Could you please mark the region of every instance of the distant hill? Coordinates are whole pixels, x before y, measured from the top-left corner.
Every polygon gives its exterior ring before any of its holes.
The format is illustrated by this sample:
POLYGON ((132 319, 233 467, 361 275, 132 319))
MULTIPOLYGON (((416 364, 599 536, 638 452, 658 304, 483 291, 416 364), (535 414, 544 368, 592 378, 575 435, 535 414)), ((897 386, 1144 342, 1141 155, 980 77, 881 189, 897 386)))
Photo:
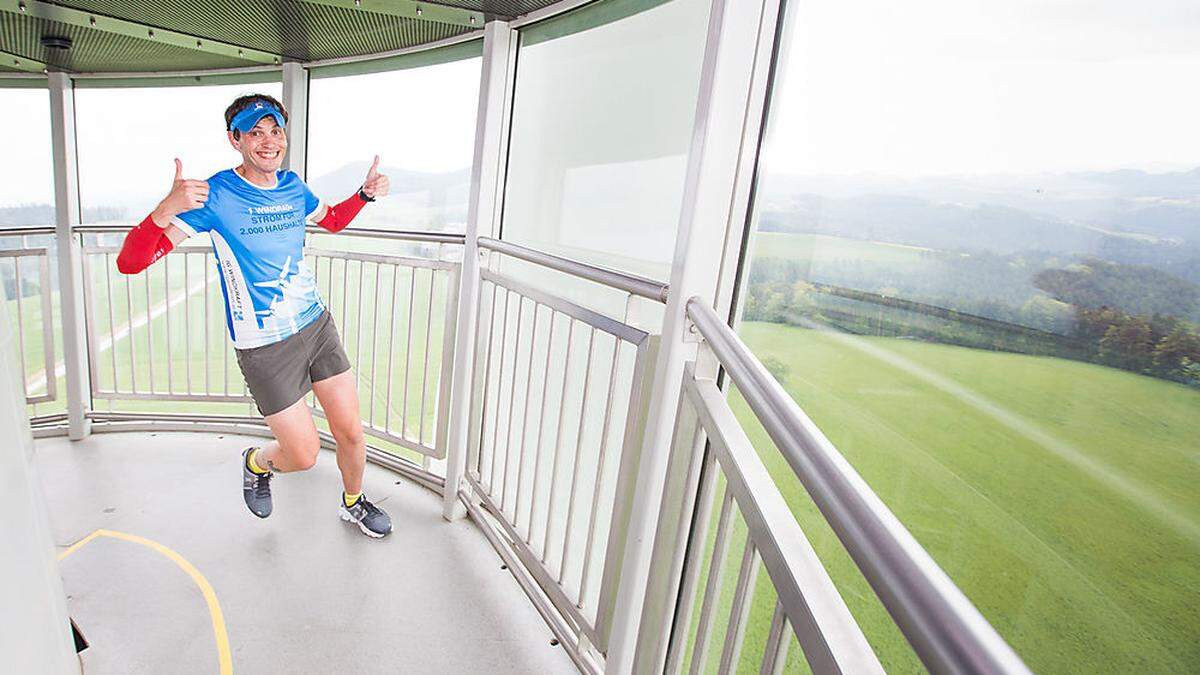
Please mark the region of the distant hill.
POLYGON ((1091 228, 1065 222, 1055 218, 996 204, 965 205, 949 203, 936 203, 921 198, 901 195, 869 194, 844 198, 830 198, 806 194, 796 196, 791 208, 774 208, 767 206, 760 214, 760 228, 765 231, 798 232, 822 234, 947 250, 982 251, 1005 254, 1026 250, 1066 253, 1095 251, 1104 237, 1103 233, 1091 228))
POLYGON ((1029 251, 1101 258, 1123 263, 1150 265, 1183 279, 1200 283, 1200 170, 1158 173, 1131 170, 1011 176, 951 176, 906 179, 874 176, 767 176, 759 191, 761 227, 769 231, 813 233, 906 244, 946 250, 1006 254, 1029 251))
MULTIPOLYGON (((53 205, 44 203, 38 204, 26 204, 14 206, 0 207, 0 226, 38 226, 53 225, 55 221, 55 213, 53 205)), ((83 219, 84 223, 100 222, 121 219, 124 215, 124 209, 112 207, 97 207, 95 208, 84 208, 83 219)))
MULTIPOLYGON (((408 170, 385 165, 380 167, 380 171, 389 177, 393 195, 414 192, 447 192, 468 187, 470 182, 470 167, 448 172, 434 173, 408 170)), ((310 176, 308 183, 317 194, 330 198, 351 193, 359 188, 371 164, 366 161, 348 163, 334 170, 315 177, 310 176)))

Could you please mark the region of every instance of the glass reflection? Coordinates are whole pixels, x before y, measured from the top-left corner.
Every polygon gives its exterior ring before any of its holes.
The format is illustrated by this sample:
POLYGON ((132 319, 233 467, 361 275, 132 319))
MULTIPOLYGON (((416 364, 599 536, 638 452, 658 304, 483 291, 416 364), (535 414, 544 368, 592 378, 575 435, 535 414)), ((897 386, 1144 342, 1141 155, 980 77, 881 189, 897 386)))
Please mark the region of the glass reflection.
MULTIPOLYGON (((1193 129, 1200 97, 1177 78, 1195 74, 1197 17, 1178 2, 1154 1, 1154 12, 1113 2, 1048 6, 1036 4, 855 2, 791 3, 756 201, 739 331, 768 367, 1033 669, 1051 672, 1180 672, 1200 662, 1197 573, 1200 556, 1200 461, 1200 164, 1200 142, 1193 129)), ((798 485, 736 395, 733 401, 821 552, 886 667, 904 672, 919 666, 798 485)))

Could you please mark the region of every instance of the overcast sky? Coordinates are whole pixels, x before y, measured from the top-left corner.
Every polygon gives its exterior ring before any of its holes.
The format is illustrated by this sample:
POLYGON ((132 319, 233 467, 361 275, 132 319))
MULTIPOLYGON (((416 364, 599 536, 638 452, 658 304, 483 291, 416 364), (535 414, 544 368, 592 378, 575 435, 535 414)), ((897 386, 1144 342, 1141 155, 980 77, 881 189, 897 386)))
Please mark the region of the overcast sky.
MULTIPOLYGON (((791 2, 789 47, 778 86, 767 154, 770 170, 792 173, 870 173, 903 175, 1131 168, 1163 170, 1200 166, 1200 2, 1192 0, 1093 1, 995 0, 808 0, 791 2)), ((473 139, 479 59, 425 69, 313 83, 310 170, 318 172, 380 152, 386 166, 441 172, 469 164, 473 139)), ((246 86, 152 90, 80 90, 78 96, 81 190, 86 205, 170 186, 173 156, 180 155, 189 176, 203 177, 238 160, 221 136, 221 111, 246 86)), ((0 123, 6 131, 0 175, 0 205, 48 201, 51 193, 46 91, 0 89, 0 123)), ((258 85, 254 89, 279 92, 279 85, 258 85)))
MULTIPOLYGON (((204 178, 240 162, 240 157, 228 144, 223 129, 223 111, 236 96, 256 91, 280 97, 281 84, 270 84, 152 89, 79 89, 76 94, 81 196, 85 207, 118 203, 136 211, 146 207, 151 194, 165 195, 174 174, 173 158, 179 156, 187 177, 204 178)), ((438 173, 471 165, 480 62, 478 58, 426 68, 344 78, 314 79, 311 83, 309 164, 312 176, 354 161, 368 162, 378 152, 385 166, 438 173)), ((49 149, 48 96, 45 90, 0 90, 0 126, 7 130, 4 149, 5 161, 0 166, 0 205, 50 201, 52 188, 49 149)))
POLYGON ((769 147, 770 166, 787 173, 872 173, 904 175, 987 172, 1027 172, 1117 168, 1172 169, 1200 166, 1200 5, 1196 0, 919 0, 806 0, 790 2, 789 41, 769 147))

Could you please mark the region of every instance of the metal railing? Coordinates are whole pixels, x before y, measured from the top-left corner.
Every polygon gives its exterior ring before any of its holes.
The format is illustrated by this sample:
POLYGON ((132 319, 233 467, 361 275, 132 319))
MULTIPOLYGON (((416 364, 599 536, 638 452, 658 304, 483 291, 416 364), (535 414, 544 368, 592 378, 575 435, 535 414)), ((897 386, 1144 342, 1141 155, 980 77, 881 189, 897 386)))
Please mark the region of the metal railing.
POLYGON ((494 251, 550 269, 591 281, 634 295, 663 303, 668 300, 669 286, 665 283, 627 273, 591 265, 508 242, 486 237, 478 237, 478 246, 483 249, 494 251))
MULTIPOLYGON (((691 299, 686 312, 710 350, 769 435, 925 666, 935 673, 1028 673, 1022 661, 985 619, 729 327, 701 300, 691 299)), ((762 546, 778 536, 767 523, 745 511, 752 544, 760 549, 779 595, 779 610, 772 626, 773 635, 778 633, 780 614, 789 621, 815 672, 860 672, 874 669, 857 628, 846 623, 845 609, 823 572, 812 578, 817 562, 806 544, 796 547, 789 558, 762 546), (806 584, 793 583, 805 573, 811 576, 806 584)), ((735 466, 750 467, 761 478, 752 450, 714 384, 693 378, 683 385, 730 485, 725 504, 733 499, 745 509, 748 484, 737 477, 735 466)), ((775 501, 774 510, 788 508, 776 499, 777 491, 754 495, 755 509, 775 501)), ((691 555, 685 573, 685 580, 696 574, 697 556, 691 555)), ((798 530, 792 533, 792 545, 799 544, 798 530)), ((721 672, 728 672, 728 661, 723 658, 721 672)), ((744 604, 735 604, 735 610, 744 611, 744 604)), ((681 639, 671 644, 678 651, 681 639)), ((742 597, 746 586, 739 582, 742 597)), ((727 519, 723 505, 722 524, 727 519)))
MULTIPOLYGON (((306 248, 306 263, 314 273, 319 291, 335 320, 358 381, 365 434, 432 458, 445 457, 449 377, 458 287, 458 263, 429 257, 336 250, 313 246, 306 248)), ((246 417, 256 416, 252 401, 228 342, 224 306, 211 246, 182 245, 139 275, 122 275, 114 267, 118 246, 93 244, 83 246, 85 312, 92 399, 108 403, 127 401, 166 401, 246 404, 246 417)), ((387 232, 387 238, 432 245, 439 254, 442 246, 461 243, 461 235, 387 232)), ((91 235, 119 231, 107 226, 81 228, 91 235)), ((324 415, 312 394, 308 399, 316 415, 324 415)), ((358 236, 385 238, 378 233, 352 233, 358 236)))
MULTIPOLYGON (((628 301, 637 296, 661 302, 669 293, 665 284, 481 237, 479 248, 624 293, 626 316, 617 318, 566 299, 546 276, 501 273, 498 262, 480 272, 470 381, 466 477, 458 495, 582 670, 603 672, 629 533, 629 519, 658 337, 631 324, 628 301)), ((666 673, 707 671, 711 660, 720 674, 739 669, 749 624, 768 627, 766 643, 756 663, 761 672, 780 672, 793 633, 814 672, 880 672, 878 661, 712 376, 698 376, 695 362, 685 371, 672 455, 683 457, 681 508, 660 510, 675 560, 665 574, 677 600, 667 622, 666 673), (769 615, 752 613, 760 565, 775 593, 769 615), (741 544, 731 603, 723 562, 741 544)), ((184 245, 140 275, 119 275, 114 266, 117 247, 94 242, 82 247, 88 366, 93 400, 107 402, 109 412, 92 411, 91 418, 132 429, 156 422, 215 430, 258 421, 225 336, 224 306, 210 248, 184 245), (206 412, 180 410, 179 402, 226 405, 206 412), (142 402, 139 409, 113 410, 122 402, 142 402)), ((699 360, 711 354, 749 405, 926 666, 933 672, 1025 672, 1024 665, 714 311, 694 298, 686 308, 701 340, 699 360)), ((305 253, 359 379, 363 426, 368 436, 435 459, 447 456, 448 404, 461 264, 442 255, 464 241, 457 234, 350 232, 351 236, 406 241, 419 249, 401 254, 309 247, 305 253)), ((0 251, 7 299, 21 338, 22 366, 43 368, 46 392, 25 385, 30 402, 55 399, 53 307, 47 248, 0 251), (38 294, 27 296, 35 265, 38 294), (23 340, 32 327, 42 338, 23 340)), ((372 447, 368 455, 436 490, 444 484, 435 475, 372 447)), ((60 425, 66 416, 33 413, 36 424, 60 425)), ((78 230, 98 235, 125 230, 103 225, 78 230)))
POLYGON ((691 542, 682 569, 682 583, 667 655, 666 674, 681 673, 687 662, 689 674, 704 672, 721 627, 716 617, 727 571, 724 563, 737 538, 733 525, 739 518, 745 531, 735 589, 725 624, 717 671, 723 673, 734 672, 742 661, 742 651, 748 624, 752 619, 751 610, 760 560, 776 593, 768 635, 758 666, 763 673, 781 673, 790 643, 788 633, 794 631, 814 673, 883 673, 881 666, 796 519, 714 380, 697 377, 692 363, 685 370, 674 444, 691 457, 687 464, 688 483, 697 485, 691 542), (711 555, 704 572, 704 542, 708 541, 719 476, 725 478, 711 555), (689 645, 687 627, 691 626, 702 578, 703 598, 694 639, 689 645))
MULTIPOLYGON (((473 493, 465 498, 481 501, 491 517, 481 521, 493 540, 502 538, 530 583, 537 586, 567 626, 575 649, 586 653, 588 644, 602 654, 607 647, 646 401, 649 368, 658 339, 647 332, 496 271, 483 270, 480 282, 466 480, 473 493)), ((661 286, 633 276, 559 258, 513 244, 481 239, 479 246, 635 295, 662 298, 661 286)))
POLYGON ((48 248, 23 248, 15 250, 0 250, 0 277, 3 281, 3 295, 15 329, 19 352, 18 356, 24 397, 27 405, 52 401, 57 398, 57 380, 55 366, 53 303, 48 248), (29 276, 36 280, 32 285, 29 281, 29 276), (33 293, 26 294, 32 287, 33 293))
POLYGON ((445 458, 450 378, 458 288, 458 263, 401 256, 310 249, 319 289, 323 284, 329 308, 342 332, 347 354, 359 379, 360 401, 367 408, 362 417, 366 433, 435 458, 445 458))
POLYGON ((92 399, 112 401, 126 400, 251 402, 224 336, 225 325, 219 280, 210 247, 196 245, 176 247, 172 253, 137 275, 121 275, 114 266, 119 246, 84 246, 83 251, 85 312, 92 399))

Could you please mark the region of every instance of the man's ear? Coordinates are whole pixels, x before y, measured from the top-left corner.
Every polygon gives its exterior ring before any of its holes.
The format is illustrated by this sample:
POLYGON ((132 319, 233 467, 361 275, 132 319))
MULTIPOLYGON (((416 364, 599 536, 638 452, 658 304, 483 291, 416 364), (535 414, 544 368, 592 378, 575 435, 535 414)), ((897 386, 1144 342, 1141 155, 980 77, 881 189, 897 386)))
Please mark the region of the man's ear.
POLYGON ((240 152, 240 143, 239 139, 235 138, 233 131, 227 131, 227 136, 230 143, 232 147, 240 152))

